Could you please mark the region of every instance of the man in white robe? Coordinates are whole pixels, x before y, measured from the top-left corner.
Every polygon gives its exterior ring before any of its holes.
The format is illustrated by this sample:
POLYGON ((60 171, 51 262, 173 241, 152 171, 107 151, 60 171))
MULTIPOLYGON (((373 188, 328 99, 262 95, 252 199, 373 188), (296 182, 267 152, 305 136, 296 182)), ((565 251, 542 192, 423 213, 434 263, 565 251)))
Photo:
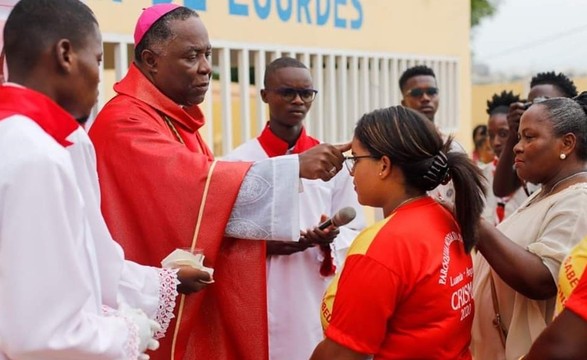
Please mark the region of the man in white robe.
MULTIPOLYGON (((73 117, 86 118, 96 99, 102 48, 98 25, 90 9, 78 0, 22 0, 14 8, 6 23, 4 36, 10 82, 0 87, 0 359, 145 359, 144 351, 158 347, 152 336, 162 336, 173 315, 178 281, 177 270, 148 267, 125 261, 123 251, 111 238, 100 212, 100 198, 93 147, 83 129, 73 117)), ((211 280, 206 272, 182 266, 180 277, 186 293, 204 287, 198 280, 211 280)))
MULTIPOLYGON (((293 360, 308 359, 316 345, 324 338, 320 322, 320 307, 324 292, 334 272, 326 273, 320 269, 327 255, 316 243, 322 241, 332 252, 336 269, 341 270, 347 250, 359 229, 364 228, 364 217, 348 171, 342 170, 329 183, 321 180, 301 180, 299 227, 304 235, 299 243, 267 242, 267 290, 269 337, 269 355, 272 360, 284 359, 293 360), (349 205, 357 210, 357 217, 349 224, 338 229, 340 233, 325 234, 315 229, 323 215, 331 215, 349 205)), ((284 57, 276 60, 267 67, 265 75, 265 89, 261 90, 261 96, 269 106, 269 122, 259 137, 248 141, 226 156, 225 160, 257 161, 283 155, 299 153, 317 145, 319 141, 307 135, 302 123, 316 93, 313 89, 311 75, 305 65, 295 59, 284 57)), ((299 222, 294 217, 290 222, 299 222)), ((284 211, 278 207, 277 212, 284 211)))

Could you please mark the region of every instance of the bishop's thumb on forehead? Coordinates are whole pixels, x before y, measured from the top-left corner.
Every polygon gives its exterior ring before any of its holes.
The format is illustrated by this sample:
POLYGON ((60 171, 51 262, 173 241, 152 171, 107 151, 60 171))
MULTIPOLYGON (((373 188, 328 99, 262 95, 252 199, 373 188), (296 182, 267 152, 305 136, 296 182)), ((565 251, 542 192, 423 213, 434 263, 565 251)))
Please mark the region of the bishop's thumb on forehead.
POLYGON ((349 143, 341 144, 335 144, 334 147, 341 152, 345 152, 351 149, 351 142, 347 142, 349 143))

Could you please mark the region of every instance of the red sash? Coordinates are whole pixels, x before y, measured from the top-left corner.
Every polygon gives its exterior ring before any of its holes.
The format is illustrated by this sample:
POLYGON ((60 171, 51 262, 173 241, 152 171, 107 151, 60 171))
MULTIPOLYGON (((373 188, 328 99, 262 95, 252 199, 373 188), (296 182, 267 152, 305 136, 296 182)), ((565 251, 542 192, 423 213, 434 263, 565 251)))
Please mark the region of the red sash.
POLYGON ((42 129, 56 140, 61 145, 65 147, 73 144, 65 139, 73 132, 79 128, 79 125, 73 117, 51 99, 45 95, 36 91, 18 86, 8 85, 0 86, 0 120, 1 120, 13 115, 23 115, 35 121, 42 129))
MULTIPOLYGON (((268 122, 261 134, 257 138, 261 146, 268 156, 272 157, 284 155, 288 153, 289 147, 288 143, 277 136, 272 132, 268 122)), ((302 127, 300 134, 293 148, 289 153, 294 154, 298 154, 311 148, 319 144, 319 140, 316 139, 307 135, 304 127, 302 127)))

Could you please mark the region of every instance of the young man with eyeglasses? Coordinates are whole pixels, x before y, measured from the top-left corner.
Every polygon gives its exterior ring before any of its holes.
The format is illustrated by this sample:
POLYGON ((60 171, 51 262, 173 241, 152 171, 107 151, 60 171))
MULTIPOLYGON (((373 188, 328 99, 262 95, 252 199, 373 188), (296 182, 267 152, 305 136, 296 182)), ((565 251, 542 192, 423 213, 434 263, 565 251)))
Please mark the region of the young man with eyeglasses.
POLYGON ((425 65, 417 65, 406 70, 401 76, 399 81, 399 85, 402 95, 401 105, 415 110, 425 115, 431 121, 433 121, 439 105, 439 92, 434 71, 425 65))
MULTIPOLYGON (((313 349, 323 338, 320 322, 320 307, 324 291, 335 270, 341 268, 347 248, 364 224, 362 213, 348 172, 342 170, 328 182, 320 180, 302 180, 300 196, 300 214, 299 225, 301 237, 299 242, 267 241, 267 278, 269 345, 270 359, 307 360, 313 349), (358 214, 354 221, 337 229, 319 230, 316 226, 326 218, 322 215, 332 215, 338 210, 348 206, 355 208, 358 214), (334 265, 330 262, 334 257, 334 265)), ((256 161, 282 155, 299 153, 318 145, 320 141, 308 135, 303 125, 303 121, 317 93, 314 89, 310 72, 304 64, 293 58, 281 57, 267 66, 264 79, 264 88, 259 92, 263 100, 269 107, 269 120, 265 128, 259 136, 241 145, 225 158, 231 160, 256 161)))

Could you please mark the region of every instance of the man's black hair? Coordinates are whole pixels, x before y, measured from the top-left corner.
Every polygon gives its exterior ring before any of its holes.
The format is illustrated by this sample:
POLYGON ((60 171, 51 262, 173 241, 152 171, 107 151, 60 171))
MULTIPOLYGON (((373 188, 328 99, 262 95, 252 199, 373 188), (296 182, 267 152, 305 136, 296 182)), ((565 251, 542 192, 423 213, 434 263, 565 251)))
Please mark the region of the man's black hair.
POLYGON ((507 114, 509 109, 509 104, 520 101, 520 96, 513 93, 513 91, 509 91, 505 91, 505 90, 498 94, 494 94, 491 99, 487 101, 487 107, 486 111, 488 115, 501 114, 507 114))
POLYGON ((406 84, 409 79, 413 77, 423 75, 427 76, 431 76, 436 79, 434 71, 430 68, 424 65, 418 65, 407 69, 404 71, 399 80, 399 86, 401 91, 403 91, 406 84))
POLYGON ((273 61, 266 67, 264 77, 264 86, 267 87, 267 82, 270 76, 271 76, 278 70, 284 68, 302 68, 307 69, 306 65, 294 58, 288 57, 280 57, 273 61))
POLYGON ((574 97, 578 95, 577 88, 572 80, 562 73, 557 74, 554 71, 539 73, 532 78, 530 85, 531 88, 538 85, 543 85, 545 84, 552 85, 559 89, 565 96, 570 98, 574 97))
POLYGON ((35 67, 40 58, 41 53, 61 39, 68 39, 74 47, 82 46, 87 37, 95 31, 98 23, 91 9, 79 0, 22 0, 15 5, 7 19, 4 29, 4 49, 9 73, 13 71, 18 72, 27 71, 35 67))
POLYGON ((174 20, 186 20, 191 17, 199 17, 199 14, 195 11, 186 7, 181 6, 169 12, 157 20, 146 32, 138 44, 135 44, 134 55, 136 63, 142 63, 141 54, 144 49, 151 49, 153 44, 169 39, 173 34, 170 27, 170 22, 174 20))

